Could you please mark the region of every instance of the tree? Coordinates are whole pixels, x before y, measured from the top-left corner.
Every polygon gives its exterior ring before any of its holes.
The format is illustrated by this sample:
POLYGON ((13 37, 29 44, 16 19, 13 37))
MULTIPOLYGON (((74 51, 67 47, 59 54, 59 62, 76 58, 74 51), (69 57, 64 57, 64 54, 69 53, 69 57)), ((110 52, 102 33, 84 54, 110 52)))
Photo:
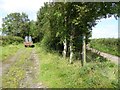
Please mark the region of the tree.
POLYGON ((41 33, 39 32, 37 28, 36 21, 31 20, 29 23, 30 27, 29 31, 29 35, 31 35, 33 40, 33 42, 39 42, 41 37, 41 33))
POLYGON ((72 63, 74 58, 74 55, 80 59, 79 55, 80 57, 83 50, 82 48, 83 46, 83 37, 85 37, 85 44, 87 44, 91 35, 92 27, 95 27, 93 26, 97 25, 97 20, 101 20, 99 19, 104 18, 110 17, 113 15, 116 17, 118 17, 118 11, 119 4, 117 3, 112 3, 100 2, 96 3, 80 2, 65 2, 67 3, 61 2, 51 2, 53 3, 49 3, 45 4, 45 6, 41 8, 38 14, 38 18, 37 22, 40 28, 41 28, 40 31, 42 31, 43 35, 43 40, 46 40, 48 46, 49 44, 50 46, 49 48, 53 47, 54 48, 58 47, 59 43, 63 42, 62 43, 62 48, 64 55, 63 53, 64 58, 68 52, 69 53, 70 59, 70 63, 72 63), (78 53, 78 57, 76 54, 78 53), (48 37, 47 39, 45 38, 48 37))
POLYGON ((7 34, 8 35, 18 36, 23 37, 28 34, 29 30, 29 21, 31 20, 28 19, 28 15, 24 14, 26 13, 19 14, 21 13, 11 13, 8 15, 4 18, 3 17, 3 21, 2 28, 3 26, 2 32, 7 34))

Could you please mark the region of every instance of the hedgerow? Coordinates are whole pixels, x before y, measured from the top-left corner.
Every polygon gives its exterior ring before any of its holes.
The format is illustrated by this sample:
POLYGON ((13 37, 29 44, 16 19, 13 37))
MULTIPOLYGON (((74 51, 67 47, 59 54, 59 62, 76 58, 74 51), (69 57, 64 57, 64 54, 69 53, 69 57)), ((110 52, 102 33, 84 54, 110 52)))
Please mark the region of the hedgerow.
POLYGON ((5 46, 3 45, 14 44, 18 44, 23 42, 23 38, 15 36, 0 36, 0 45, 5 46))

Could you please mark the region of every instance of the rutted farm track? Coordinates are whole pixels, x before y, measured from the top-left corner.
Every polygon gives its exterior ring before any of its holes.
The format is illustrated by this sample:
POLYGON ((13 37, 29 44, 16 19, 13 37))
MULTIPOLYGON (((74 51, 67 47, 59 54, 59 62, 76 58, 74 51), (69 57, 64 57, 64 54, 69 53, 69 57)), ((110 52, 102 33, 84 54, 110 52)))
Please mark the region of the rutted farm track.
POLYGON ((43 88, 43 85, 42 84, 38 82, 37 78, 39 71, 39 58, 38 58, 36 53, 35 48, 23 48, 19 49, 15 55, 10 58, 6 60, 2 63, 2 66, 0 64, 0 69, 2 68, 2 74, 1 72, 2 78, 2 88, 43 88))

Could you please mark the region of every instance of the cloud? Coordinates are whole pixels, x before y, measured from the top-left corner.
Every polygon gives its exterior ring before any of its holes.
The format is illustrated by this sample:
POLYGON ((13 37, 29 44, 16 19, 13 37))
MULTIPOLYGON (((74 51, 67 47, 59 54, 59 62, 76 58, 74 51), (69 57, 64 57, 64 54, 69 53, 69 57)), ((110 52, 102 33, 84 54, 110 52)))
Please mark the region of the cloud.
POLYGON ((8 16, 6 15, 14 12, 21 12, 19 13, 24 12, 29 16, 29 18, 32 20, 36 20, 36 15, 37 11, 41 8, 40 7, 44 5, 44 2, 49 2, 49 0, 43 0, 45 1, 41 0, 0 0, 0 11, 1 9, 0 18, 0 27, 1 29, 2 19, 3 18, 6 16, 8 16))
POLYGON ((0 6, 0 10, 2 10, 2 13, 6 13, 6 14, 14 12, 28 12, 26 13, 33 12, 37 12, 38 11, 40 7, 44 5, 44 2, 48 2, 50 0, 43 0, 45 1, 41 0, 1 0, 0 6))
POLYGON ((118 21, 116 20, 112 17, 113 18, 104 19, 103 18, 99 24, 98 22, 98 26, 97 24, 95 28, 93 28, 92 33, 92 38, 110 38, 115 37, 113 38, 118 38, 118 21))
MULTIPOLYGON (((28 14, 29 18, 32 20, 36 20, 36 14, 40 7, 44 5, 44 2, 48 2, 52 0, 43 0, 45 1, 41 0, 0 0, 0 12, 1 10, 0 17, 0 29, 2 26, 2 18, 4 18, 7 14, 15 12, 26 12, 24 13, 28 14)), ((118 25, 116 21, 113 16, 111 18, 107 19, 101 19, 99 23, 98 24, 95 28, 93 28, 92 34, 92 38, 112 37, 117 37, 118 33, 118 25)))
POLYGON ((40 7, 44 5, 44 2, 49 1, 47 0, 42 1, 44 0, 3 0, 2 6, 1 4, 0 6, 5 12, 9 12, 22 11, 37 11, 40 7))

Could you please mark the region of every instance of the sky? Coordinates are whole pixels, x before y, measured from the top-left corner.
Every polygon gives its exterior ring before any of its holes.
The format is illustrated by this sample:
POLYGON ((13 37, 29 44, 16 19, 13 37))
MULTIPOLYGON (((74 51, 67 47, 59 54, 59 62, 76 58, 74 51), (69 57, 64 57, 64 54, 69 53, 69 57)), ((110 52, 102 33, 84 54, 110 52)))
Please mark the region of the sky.
MULTIPOLYGON (((92 38, 118 38, 118 20, 115 19, 113 15, 111 18, 103 19, 102 18, 94 28, 93 26, 92 34, 92 38)), ((120 20, 119 19, 119 21, 120 21, 120 20)))
MULTIPOLYGON (((31 20, 36 20, 36 16, 37 12, 40 8, 40 7, 44 5, 44 2, 48 2, 50 0, 0 0, 0 29, 2 26, 2 18, 3 18, 9 14, 15 12, 20 12, 20 13, 24 12, 29 16, 27 17, 31 20)), ((113 17, 106 19, 101 19, 98 24, 94 27, 93 26, 92 34, 92 38, 118 38, 118 20, 114 20, 116 19, 113 17)))

